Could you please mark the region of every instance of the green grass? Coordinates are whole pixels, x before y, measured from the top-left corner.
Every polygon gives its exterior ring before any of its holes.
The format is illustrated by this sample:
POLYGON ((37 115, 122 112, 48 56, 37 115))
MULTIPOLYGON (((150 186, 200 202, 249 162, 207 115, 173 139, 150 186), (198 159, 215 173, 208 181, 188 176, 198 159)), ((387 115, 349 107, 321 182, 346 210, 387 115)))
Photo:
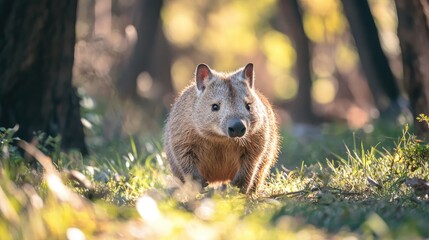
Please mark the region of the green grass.
MULTIPOLYGON (((223 191, 210 188, 202 189, 192 182, 181 185, 171 177, 159 140, 144 140, 133 137, 109 144, 102 148, 93 147, 90 155, 83 158, 77 151, 66 154, 58 150, 58 140, 42 136, 37 148, 49 156, 56 169, 43 168, 33 157, 24 156, 15 145, 14 129, 0 129, 0 204, 0 239, 77 239, 83 235, 88 239, 268 239, 375 239, 417 239, 429 237, 429 209, 427 191, 424 184, 410 186, 409 181, 414 178, 429 180, 429 144, 420 141, 405 128, 378 123, 370 134, 360 131, 351 132, 339 124, 325 126, 318 137, 304 140, 296 138, 286 130, 282 133, 284 140, 283 153, 263 192, 257 196, 247 197, 239 193, 237 188, 229 186, 223 191), (91 186, 84 186, 85 180, 77 180, 70 170, 77 170, 91 182, 91 186)), ((43 155, 32 153, 40 162, 43 155)))

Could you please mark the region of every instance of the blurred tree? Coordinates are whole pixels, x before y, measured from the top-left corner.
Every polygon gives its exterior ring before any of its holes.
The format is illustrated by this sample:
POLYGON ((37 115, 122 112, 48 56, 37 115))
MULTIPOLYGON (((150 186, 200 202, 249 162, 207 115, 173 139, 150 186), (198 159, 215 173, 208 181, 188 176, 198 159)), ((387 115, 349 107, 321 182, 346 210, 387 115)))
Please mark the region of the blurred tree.
POLYGON ((50 135, 62 135, 62 149, 77 148, 86 154, 83 129, 80 119, 80 106, 76 91, 72 84, 72 68, 74 59, 75 31, 77 0, 66 0, 62 1, 52 0, 28 1, 20 0, 14 1, 0 0, 0 27, 2 31, 0 38, 0 127, 11 127, 19 123, 18 137, 28 141, 32 140, 34 132, 43 131, 50 135))
POLYGON ((362 66, 365 73, 377 107, 382 115, 385 113, 390 112, 390 113, 398 111, 398 107, 397 102, 400 95, 398 86, 394 76, 391 70, 387 59, 381 47, 377 29, 367 0, 342 0, 343 8, 351 28, 351 31, 355 40, 357 49, 360 57, 362 66))
POLYGON ((133 23, 137 33, 137 40, 124 64, 122 68, 122 73, 119 78, 118 87, 119 93, 121 97, 131 99, 143 105, 146 111, 151 115, 153 111, 160 112, 158 108, 162 108, 161 112, 165 111, 173 92, 173 86, 170 72, 171 66, 171 56, 169 46, 162 29, 160 15, 163 4, 163 0, 145 0, 141 1, 136 1, 133 23))
POLYGON ((310 66, 311 58, 309 44, 309 40, 305 33, 302 20, 302 11, 297 0, 279 0, 280 13, 279 13, 286 23, 285 33, 291 38, 295 47, 297 55, 296 64, 296 73, 298 80, 298 91, 296 97, 291 104, 292 109, 291 110, 292 117, 295 121, 305 123, 318 123, 321 119, 314 114, 311 93, 312 82, 310 66))
MULTIPOLYGON (((429 8, 429 4, 427 0, 395 0, 398 17, 398 34, 402 56, 404 80, 406 90, 408 94, 413 114, 415 119, 421 112, 429 117, 429 28, 428 23, 429 19, 425 10, 429 8)), ((426 124, 419 123, 415 120, 415 129, 417 136, 428 139, 429 135, 429 130, 426 124)))

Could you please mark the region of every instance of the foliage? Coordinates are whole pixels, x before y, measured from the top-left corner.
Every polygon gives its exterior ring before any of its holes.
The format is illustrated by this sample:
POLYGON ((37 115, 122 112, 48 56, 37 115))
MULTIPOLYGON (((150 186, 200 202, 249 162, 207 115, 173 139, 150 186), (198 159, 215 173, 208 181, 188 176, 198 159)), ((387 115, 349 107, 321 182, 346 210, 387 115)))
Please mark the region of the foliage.
POLYGON ((416 121, 422 122, 429 126, 429 117, 424 114, 420 114, 416 119, 418 120, 416 121))
MULTIPOLYGON (((429 177, 429 145, 418 140, 405 126, 402 133, 393 148, 383 142, 368 147, 356 140, 358 134, 353 135, 354 143, 345 147, 345 155, 336 149, 336 154, 330 152, 328 160, 308 165, 303 164, 292 171, 279 167, 272 174, 265 189, 260 195, 247 197, 239 193, 237 189, 229 185, 226 189, 207 188, 202 190, 194 183, 180 184, 170 175, 158 141, 145 141, 141 144, 133 137, 108 148, 99 150, 84 158, 77 153, 59 154, 54 170, 35 168, 30 164, 36 160, 22 154, 15 145, 18 140, 13 137, 14 129, 1 129, 2 165, 0 179, 0 235, 1 239, 81 239, 85 236, 91 238, 157 238, 254 239, 290 239, 305 238, 309 239, 344 238, 429 238, 429 231, 425 224, 429 219, 427 181, 429 177), (84 173, 81 179, 77 171, 84 173)), ((43 154, 33 147, 24 148, 42 164, 43 154)), ((309 151, 317 149, 319 141, 310 142, 309 151)), ((43 142, 37 148, 54 151, 43 142)), ((291 143, 292 135, 284 134, 291 143)))

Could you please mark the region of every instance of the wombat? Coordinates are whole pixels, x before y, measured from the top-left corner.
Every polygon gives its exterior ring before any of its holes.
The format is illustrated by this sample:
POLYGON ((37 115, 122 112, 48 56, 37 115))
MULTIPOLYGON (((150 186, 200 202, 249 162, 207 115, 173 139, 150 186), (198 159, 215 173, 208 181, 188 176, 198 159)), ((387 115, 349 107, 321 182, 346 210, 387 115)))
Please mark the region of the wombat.
POLYGON ((199 64, 196 69, 194 82, 181 93, 173 105, 167 120, 164 135, 164 147, 173 174, 184 183, 186 175, 205 186, 216 182, 225 183, 230 181, 232 185, 239 187, 241 192, 248 194, 257 192, 263 184, 278 156, 279 150, 279 136, 277 123, 271 106, 267 99, 254 88, 254 75, 253 64, 249 63, 243 68, 231 73, 224 73, 213 70, 205 64, 199 64))

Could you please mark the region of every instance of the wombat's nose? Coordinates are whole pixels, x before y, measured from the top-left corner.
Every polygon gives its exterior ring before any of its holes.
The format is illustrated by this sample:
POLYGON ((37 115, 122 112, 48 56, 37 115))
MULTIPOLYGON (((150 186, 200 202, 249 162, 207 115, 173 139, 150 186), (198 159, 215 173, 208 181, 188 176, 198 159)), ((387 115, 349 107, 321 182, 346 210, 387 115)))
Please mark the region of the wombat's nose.
POLYGON ((229 137, 241 137, 245 134, 246 130, 246 129, 245 125, 243 121, 239 119, 232 119, 228 121, 228 133, 229 137))

